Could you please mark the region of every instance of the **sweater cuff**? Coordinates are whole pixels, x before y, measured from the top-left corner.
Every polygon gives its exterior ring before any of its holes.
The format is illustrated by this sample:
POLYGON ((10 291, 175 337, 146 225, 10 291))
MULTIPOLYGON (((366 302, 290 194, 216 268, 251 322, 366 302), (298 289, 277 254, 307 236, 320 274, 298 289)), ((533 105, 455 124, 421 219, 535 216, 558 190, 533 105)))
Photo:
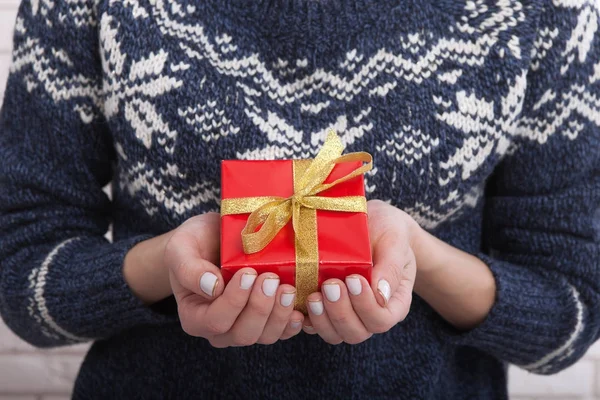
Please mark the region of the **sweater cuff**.
POLYGON ((532 371, 538 371, 567 353, 581 330, 582 305, 576 290, 565 282, 553 281, 525 267, 494 259, 484 254, 476 254, 491 270, 495 278, 497 290, 495 302, 486 318, 480 325, 469 331, 459 331, 444 321, 440 331, 445 338, 453 344, 475 347, 501 360, 515 364, 532 371))
MULTIPOLYGON (((177 321, 177 315, 167 315, 156 312, 135 296, 124 279, 122 271, 125 255, 136 244, 151 237, 150 235, 140 235, 113 243, 108 243, 104 239, 77 237, 67 240, 55 248, 47 257, 41 267, 46 266, 42 296, 38 298, 43 304, 41 318, 51 333, 75 342, 110 337, 122 331, 141 325, 154 325, 177 321)), ((40 270, 40 275, 45 271, 40 270)))

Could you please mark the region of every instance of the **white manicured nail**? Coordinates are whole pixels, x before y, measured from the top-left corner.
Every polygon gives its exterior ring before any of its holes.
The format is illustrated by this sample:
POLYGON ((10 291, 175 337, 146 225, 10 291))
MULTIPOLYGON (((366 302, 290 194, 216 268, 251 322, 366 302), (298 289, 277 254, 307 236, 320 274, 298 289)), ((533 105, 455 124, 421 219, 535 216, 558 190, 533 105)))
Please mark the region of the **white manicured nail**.
POLYGON ((346 284, 349 291, 352 295, 360 295, 362 291, 362 285, 360 279, 356 277, 347 277, 346 280, 346 284))
POLYGON ((378 290, 380 293, 384 298, 386 304, 387 304, 390 298, 391 293, 391 289, 390 285, 387 280, 383 279, 380 279, 378 283, 378 290))
POLYGON ((324 284, 323 286, 323 290, 327 299, 331 302, 335 302, 339 300, 340 299, 341 291, 340 286, 337 284, 324 284))
POLYGON ((296 330, 300 328, 301 326, 301 321, 291 321, 290 325, 292 329, 296 330))
POLYGON ((316 315, 320 315, 322 314, 324 310, 322 301, 318 300, 319 301, 309 301, 309 306, 312 313, 316 315))
POLYGON ((203 292, 210 296, 214 296, 214 291, 215 291, 218 280, 217 276, 211 272, 207 272, 202 275, 202 276, 200 280, 200 287, 203 292))
POLYGON ((280 301, 282 306, 285 307, 289 307, 293 302, 295 295, 295 293, 283 293, 281 296, 280 301))
POLYGON ((276 292, 279 285, 279 278, 265 278, 262 284, 262 288, 263 292, 266 296, 270 297, 274 296, 276 292))
POLYGON ((252 273, 244 273, 241 278, 240 284, 240 288, 244 290, 247 290, 251 288, 257 276, 256 274, 252 273))
POLYGON ((306 325, 302 327, 304 328, 304 330, 311 332, 315 331, 314 330, 314 327, 306 325))

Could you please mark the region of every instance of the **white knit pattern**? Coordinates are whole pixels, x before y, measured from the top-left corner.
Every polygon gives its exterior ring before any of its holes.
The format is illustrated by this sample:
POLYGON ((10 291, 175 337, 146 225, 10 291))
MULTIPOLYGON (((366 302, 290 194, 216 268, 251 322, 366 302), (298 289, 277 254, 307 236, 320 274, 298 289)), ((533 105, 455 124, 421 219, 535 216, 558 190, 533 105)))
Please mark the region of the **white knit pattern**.
POLYGON ((521 368, 538 373, 547 373, 551 371, 554 365, 559 363, 571 356, 574 351, 574 344, 583 331, 585 326, 584 321, 584 317, 585 305, 582 303, 579 292, 574 287, 570 285, 573 301, 577 311, 575 325, 571 334, 562 346, 561 346, 534 363, 520 366, 521 368))
POLYGON ((72 62, 67 54, 63 49, 47 48, 41 45, 39 38, 29 37, 13 50, 13 61, 10 68, 10 73, 17 73, 23 69, 31 67, 31 71, 23 75, 28 90, 31 91, 40 85, 56 103, 73 99, 81 102, 72 108, 80 115, 82 121, 89 123, 94 117, 94 111, 85 100, 89 100, 93 104, 100 106, 100 88, 98 84, 88 77, 81 75, 62 76, 57 69, 50 67, 55 63, 63 64, 68 67, 72 66, 72 62))
MULTIPOLYGON (((36 38, 29 38, 14 50, 13 73, 31 64, 33 72, 23 76, 31 90, 41 84, 56 102, 75 98, 90 99, 73 107, 84 122, 92 122, 96 105, 109 120, 122 113, 140 142, 149 149, 156 144, 173 155, 179 133, 172 128, 152 99, 181 88, 184 83, 179 76, 201 59, 223 76, 239 78, 236 83, 243 112, 267 140, 268 145, 237 152, 239 159, 312 158, 329 128, 342 133, 344 144, 352 144, 373 129, 369 107, 351 115, 340 110, 335 120, 309 133, 299 129, 286 120, 284 109, 296 108, 308 117, 316 117, 336 101, 352 102, 362 96, 385 97, 396 91, 401 80, 420 85, 432 78, 445 87, 453 87, 463 76, 462 68, 442 69, 446 62, 458 66, 481 66, 491 54, 520 59, 522 55, 520 38, 512 35, 506 44, 500 43, 500 34, 525 21, 523 6, 519 1, 498 0, 492 12, 482 0, 465 2, 465 16, 448 30, 463 34, 461 38, 450 36, 435 38, 426 33, 416 32, 399 38, 402 52, 396 53, 383 48, 369 56, 350 49, 338 66, 349 73, 344 75, 324 69, 298 75, 307 65, 307 59, 284 60, 266 64, 259 53, 242 54, 234 36, 224 32, 211 38, 203 26, 183 19, 194 12, 194 7, 185 8, 175 1, 149 0, 149 7, 136 0, 126 0, 123 5, 131 9, 135 19, 152 17, 164 37, 175 39, 187 61, 169 62, 169 53, 161 49, 132 62, 126 72, 126 58, 118 38, 119 22, 106 13, 100 17, 100 37, 104 79, 102 87, 84 76, 61 77, 50 67, 51 61, 70 65, 69 55, 61 49, 44 49, 36 38), (258 106, 265 97, 280 106, 266 110, 258 106), (314 92, 331 99, 314 103, 308 100, 314 92), (303 141, 308 133, 310 144, 303 141)), ((392 138, 377 144, 375 149, 408 167, 426 157, 434 163, 423 174, 434 177, 447 194, 438 204, 419 204, 406 207, 414 217, 434 227, 465 206, 473 204, 473 193, 479 193, 478 183, 467 193, 457 193, 455 187, 475 174, 491 155, 500 157, 514 150, 514 137, 520 137, 544 143, 557 131, 574 140, 584 125, 571 117, 575 114, 600 125, 600 101, 581 86, 575 86, 567 93, 546 92, 535 106, 545 112, 533 118, 521 117, 520 113, 527 85, 525 71, 513 82, 505 82, 498 76, 497 83, 509 85, 506 95, 499 105, 464 89, 456 91, 453 99, 433 93, 431 98, 439 107, 437 115, 440 121, 464 133, 464 141, 448 159, 441 159, 435 154, 440 140, 435 132, 404 126, 390 133, 392 138)), ((598 7, 594 2, 556 0, 554 5, 578 9, 579 17, 567 43, 555 43, 559 33, 556 27, 541 27, 532 49, 531 69, 537 70, 551 48, 561 46, 564 59, 561 73, 566 74, 571 65, 585 61, 597 29, 598 7)), ((220 138, 238 134, 240 130, 228 113, 227 99, 206 99, 203 103, 179 106, 177 114, 204 142, 217 142, 220 138)), ((173 194, 174 198, 182 196, 173 204, 167 194, 174 184, 161 180, 157 183, 142 179, 152 168, 140 175, 139 166, 132 166, 118 180, 133 195, 143 189, 158 203, 145 205, 149 213, 155 213, 159 204, 178 213, 204 201, 213 201, 218 189, 214 188, 202 195, 195 191, 173 194)), ((77 26, 89 24, 95 11, 83 0, 69 0, 70 22, 77 26)), ((53 7, 50 0, 32 1, 32 11, 44 13, 53 7)), ((207 182, 190 182, 191 187, 206 189, 207 182)), ((600 74, 599 66, 590 81, 595 82, 600 74)))
POLYGON ((178 110, 178 115, 184 119, 186 123, 192 127, 195 133, 199 134, 205 142, 216 141, 222 137, 236 134, 240 131, 239 127, 235 126, 225 113, 225 109, 217 107, 217 101, 206 101, 206 104, 200 104, 196 106, 178 110))
POLYGON ((39 267, 32 270, 29 276, 29 287, 32 293, 28 300, 29 300, 28 310, 31 317, 35 319, 41 327, 41 332, 46 336, 53 339, 60 340, 59 335, 64 338, 76 342, 82 342, 92 340, 91 338, 80 337, 69 332, 62 327, 58 325, 50 314, 46 304, 45 291, 46 280, 50 268, 54 259, 61 250, 70 243, 79 238, 71 238, 62 242, 53 249, 47 256, 39 267))
POLYGON ((155 136, 159 145, 163 146, 168 153, 173 153, 177 132, 171 129, 151 102, 145 99, 146 96, 151 98, 159 96, 182 85, 182 81, 168 75, 162 75, 169 55, 161 50, 157 54, 151 53, 146 57, 136 61, 131 66, 128 74, 124 72, 125 54, 121 52, 120 45, 117 39, 118 25, 113 28, 113 18, 104 13, 100 21, 102 42, 102 61, 105 80, 103 84, 103 90, 105 98, 104 111, 107 118, 115 117, 122 103, 125 117, 134 130, 137 138, 143 143, 146 148, 151 148, 155 136), (143 81, 138 85, 137 80, 143 81))
MULTIPOLYGON (((130 196, 134 196, 141 191, 150 197, 154 202, 144 199, 141 204, 149 215, 154 215, 158 210, 157 204, 161 204, 166 210, 174 212, 178 215, 188 214, 198 206, 212 201, 218 203, 220 199, 220 190, 216 188, 209 182, 202 182, 190 185, 186 183, 186 174, 181 172, 176 164, 167 164, 164 168, 154 169, 144 162, 138 162, 128 170, 119 175, 119 184, 122 189, 126 189, 130 196), (174 179, 179 183, 179 187, 183 186, 185 189, 178 190, 169 183, 174 179)), ((124 162, 128 157, 123 153, 122 146, 118 145, 119 155, 124 162)))

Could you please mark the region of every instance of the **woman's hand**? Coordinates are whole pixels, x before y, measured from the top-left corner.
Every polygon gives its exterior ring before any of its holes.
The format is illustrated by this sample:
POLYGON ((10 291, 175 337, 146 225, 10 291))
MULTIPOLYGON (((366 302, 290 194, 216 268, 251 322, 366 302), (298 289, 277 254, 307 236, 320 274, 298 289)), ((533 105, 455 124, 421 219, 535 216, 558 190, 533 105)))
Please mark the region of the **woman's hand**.
POLYGON ((495 302, 496 288, 495 278, 486 264, 476 257, 438 239, 424 230, 406 213, 381 201, 368 201, 370 238, 372 242, 374 265, 371 287, 362 276, 348 276, 345 283, 335 279, 324 282, 321 292, 313 293, 308 298, 310 320, 305 321, 305 332, 319 335, 329 343, 359 343, 367 339, 374 333, 385 332, 404 319, 409 311, 413 290, 446 320, 460 330, 468 330, 474 328, 486 318, 495 302))
POLYGON ((172 290, 178 304, 178 311, 182 326, 185 332, 193 336, 204 337, 215 347, 248 346, 256 343, 263 344, 271 344, 281 339, 287 339, 299 333, 304 316, 299 312, 293 310, 295 287, 288 285, 280 285, 278 275, 269 272, 258 276, 256 271, 250 268, 243 268, 236 273, 226 287, 223 283, 223 279, 217 264, 219 259, 220 219, 218 214, 210 213, 191 218, 174 231, 164 249, 164 264, 168 269, 172 290))
POLYGON ((400 210, 381 201, 368 201, 369 229, 373 252, 374 266, 371 286, 363 276, 353 275, 346 277, 345 283, 337 279, 330 279, 322 284, 322 291, 311 294, 308 298, 309 319, 305 323, 304 332, 311 334, 319 334, 327 343, 336 344, 343 342, 354 344, 365 341, 375 333, 385 332, 404 319, 409 312, 416 272, 415 256, 412 249, 414 237, 420 228, 412 218, 400 210))
POLYGON ((177 301, 179 316, 183 330, 190 335, 207 338, 214 347, 245 346, 256 344, 271 344, 279 340, 291 338, 302 330, 303 314, 293 310, 295 291, 293 286, 280 284, 277 274, 267 273, 257 276, 255 269, 245 268, 237 272, 226 287, 218 266, 220 234, 220 216, 214 212, 190 218, 176 229, 166 234, 140 243, 130 250, 125 260, 124 275, 135 294, 149 304, 172 293, 177 301), (169 290, 163 286, 170 284, 169 290))

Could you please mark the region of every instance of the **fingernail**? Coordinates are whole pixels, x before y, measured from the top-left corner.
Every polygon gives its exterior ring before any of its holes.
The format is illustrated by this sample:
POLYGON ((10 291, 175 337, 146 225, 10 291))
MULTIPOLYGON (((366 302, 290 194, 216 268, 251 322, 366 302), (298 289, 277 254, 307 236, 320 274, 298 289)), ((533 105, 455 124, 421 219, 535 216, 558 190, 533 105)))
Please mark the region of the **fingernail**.
POLYGON ((210 296, 214 296, 214 293, 217 285, 218 279, 216 275, 210 272, 207 272, 202 275, 200 282, 200 287, 203 292, 210 296))
POLYGON ((291 321, 290 325, 292 329, 296 330, 300 328, 302 323, 300 322, 302 321, 291 321))
POLYGON ((281 296, 280 301, 282 306, 285 307, 289 307, 293 302, 295 295, 295 293, 293 292, 291 293, 283 293, 281 296))
POLYGON ((263 292, 266 296, 270 297, 274 296, 276 292, 279 285, 279 278, 265 278, 262 284, 262 288, 263 292))
POLYGON ((314 331, 314 327, 306 325, 303 326, 304 330, 311 332, 314 331))
POLYGON ((324 310, 322 301, 318 300, 316 301, 309 301, 309 307, 312 313, 316 315, 320 315, 322 314, 324 310))
POLYGON ((360 279, 356 277, 347 277, 346 280, 346 284, 349 291, 352 295, 360 295, 362 291, 362 285, 360 279))
POLYGON ((380 279, 378 283, 378 290, 380 294, 381 294, 385 301, 385 304, 387 304, 390 298, 391 292, 391 288, 387 280, 383 279, 380 279))
POLYGON ((251 288, 257 276, 256 274, 252 273, 244 273, 241 278, 240 284, 240 288, 244 290, 247 290, 251 288))
POLYGON ((335 302, 339 300, 341 294, 340 287, 337 283, 333 283, 331 284, 324 284, 323 286, 323 290, 327 299, 331 302, 335 302))

